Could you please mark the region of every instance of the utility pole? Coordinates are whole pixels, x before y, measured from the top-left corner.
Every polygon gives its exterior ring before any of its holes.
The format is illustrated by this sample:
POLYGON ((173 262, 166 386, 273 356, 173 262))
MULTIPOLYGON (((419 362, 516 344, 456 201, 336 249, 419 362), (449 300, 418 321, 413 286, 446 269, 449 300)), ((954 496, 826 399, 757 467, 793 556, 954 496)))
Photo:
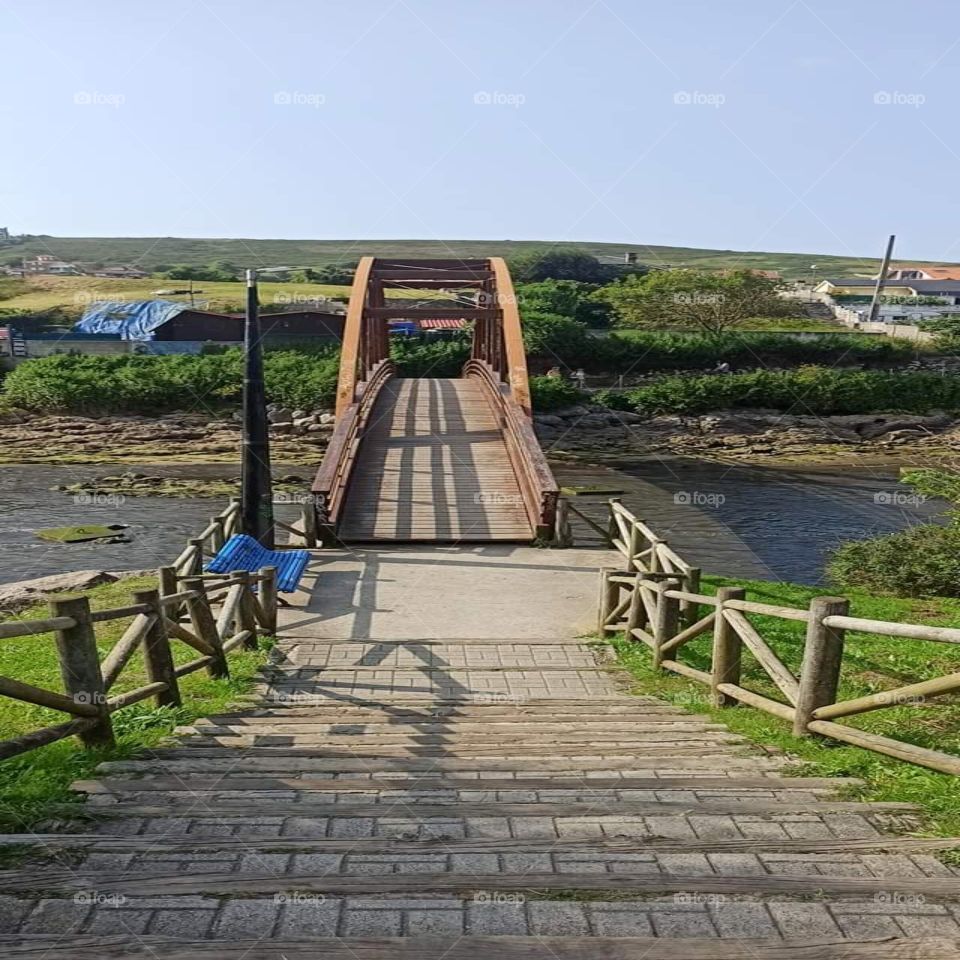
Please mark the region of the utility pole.
POLYGON ((886 276, 888 272, 895 241, 895 235, 890 235, 873 295, 868 316, 868 322, 876 322, 878 312, 879 312, 881 293, 886 280, 886 276))
POLYGON ((258 293, 255 270, 246 270, 247 289, 244 354, 243 425, 241 485, 241 524, 243 532, 271 550, 274 546, 274 527, 267 413, 263 372, 263 360, 258 309, 258 293))

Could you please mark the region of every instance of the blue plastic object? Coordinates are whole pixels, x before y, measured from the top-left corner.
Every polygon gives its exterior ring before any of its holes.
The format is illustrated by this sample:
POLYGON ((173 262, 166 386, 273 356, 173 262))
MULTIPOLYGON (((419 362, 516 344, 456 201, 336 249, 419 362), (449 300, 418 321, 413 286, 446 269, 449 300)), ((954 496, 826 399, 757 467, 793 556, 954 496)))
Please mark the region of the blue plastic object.
POLYGON ((256 572, 261 568, 271 566, 277 568, 277 590, 288 593, 295 591, 309 561, 309 553, 305 550, 270 550, 264 547, 254 538, 244 534, 237 534, 232 536, 208 563, 205 569, 212 573, 227 573, 237 570, 256 572))
POLYGON ((91 335, 119 335, 121 340, 142 341, 153 341, 155 330, 186 309, 186 304, 159 299, 139 301, 102 301, 91 304, 82 317, 73 327, 75 333, 91 335))

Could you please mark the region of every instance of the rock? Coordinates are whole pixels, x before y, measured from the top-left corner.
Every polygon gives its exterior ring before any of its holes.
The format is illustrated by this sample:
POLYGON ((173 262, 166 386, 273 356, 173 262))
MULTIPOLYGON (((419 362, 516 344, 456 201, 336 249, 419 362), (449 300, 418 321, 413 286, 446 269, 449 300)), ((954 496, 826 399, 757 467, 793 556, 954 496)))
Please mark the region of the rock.
POLYGON ((294 422, 299 419, 310 417, 311 415, 307 410, 297 409, 291 412, 291 417, 294 422))
POLYGON ((331 423, 313 423, 307 427, 307 433, 328 433, 332 431, 334 425, 331 423))
POLYGON ((319 418, 319 423, 325 425, 334 423, 336 419, 335 415, 332 413, 322 413, 319 418))
POLYGON ((82 591, 101 584, 114 582, 120 579, 119 575, 97 570, 83 570, 0 585, 0 611, 13 612, 40 601, 48 594, 67 591, 82 591))
POLYGON ((315 423, 313 416, 307 416, 305 417, 295 417, 293 420, 294 429, 305 430, 315 423))
POLYGON ((279 407, 272 410, 268 410, 268 418, 269 422, 274 424, 292 422, 292 411, 286 408, 281 408, 279 407))
POLYGON ((284 435, 292 433, 294 430, 294 426, 292 422, 273 422, 270 427, 271 432, 277 435, 284 435))
POLYGON ((538 426, 546 426, 563 427, 565 422, 563 418, 558 416, 545 414, 539 414, 534 417, 534 423, 538 426))

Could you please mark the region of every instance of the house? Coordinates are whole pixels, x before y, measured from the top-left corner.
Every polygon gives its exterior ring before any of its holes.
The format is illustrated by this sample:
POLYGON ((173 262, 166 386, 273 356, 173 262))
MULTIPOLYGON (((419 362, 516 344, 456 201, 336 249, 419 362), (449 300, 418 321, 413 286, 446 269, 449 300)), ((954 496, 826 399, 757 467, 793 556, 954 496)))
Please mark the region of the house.
MULTIPOLYGON (((909 298, 940 298, 944 304, 955 305, 960 303, 960 280, 938 280, 917 279, 913 280, 892 281, 888 280, 884 282, 882 292, 884 298, 898 297, 909 298)), ((876 278, 841 278, 839 279, 825 279, 815 288, 816 292, 825 293, 835 298, 854 298, 867 299, 872 298, 876 285, 876 278)))
POLYGON ((893 265, 888 271, 886 280, 955 280, 960 281, 960 267, 926 266, 911 266, 893 265))
POLYGON ((24 259, 23 264, 24 273, 63 275, 80 275, 81 271, 75 264, 62 261, 51 255, 38 255, 30 259, 24 259))
MULTIPOLYGON (((199 345, 205 343, 241 343, 244 338, 244 319, 242 314, 219 314, 194 309, 184 304, 158 299, 141 301, 103 301, 92 304, 73 328, 74 332, 83 335, 115 336, 122 340, 149 342, 178 342, 199 345)), ((345 319, 344 314, 305 310, 271 314, 260 314, 261 331, 265 339, 274 343, 300 340, 341 341, 345 319)))
POLYGON ((100 268, 93 271, 93 276, 116 279, 144 279, 150 276, 150 272, 137 268, 123 265, 100 268))

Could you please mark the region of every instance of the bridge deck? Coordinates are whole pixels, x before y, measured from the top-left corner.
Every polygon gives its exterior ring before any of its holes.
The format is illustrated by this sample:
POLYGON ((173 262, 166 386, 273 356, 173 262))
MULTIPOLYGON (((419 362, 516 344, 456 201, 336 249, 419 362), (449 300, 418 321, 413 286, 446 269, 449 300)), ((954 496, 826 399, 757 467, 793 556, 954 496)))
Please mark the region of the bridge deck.
POLYGON ((360 446, 338 534, 345 541, 530 541, 534 534, 495 413, 478 382, 471 379, 396 379, 384 386, 373 410, 371 424, 360 446))

